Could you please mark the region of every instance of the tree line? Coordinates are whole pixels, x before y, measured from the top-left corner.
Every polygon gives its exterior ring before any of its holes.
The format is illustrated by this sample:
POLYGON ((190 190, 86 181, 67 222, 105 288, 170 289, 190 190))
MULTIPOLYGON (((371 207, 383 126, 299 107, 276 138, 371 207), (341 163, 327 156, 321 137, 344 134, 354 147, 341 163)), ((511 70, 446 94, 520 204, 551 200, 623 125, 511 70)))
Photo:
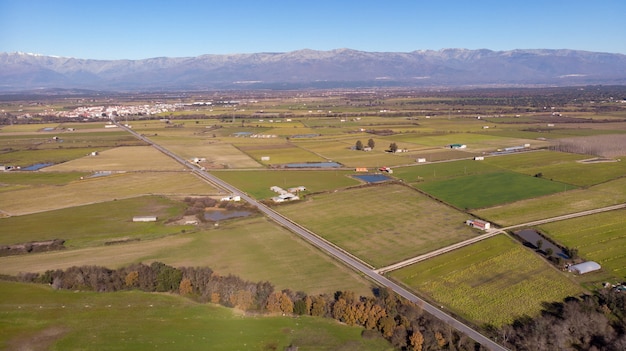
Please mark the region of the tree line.
MULTIPOLYGON (((331 318, 351 326, 360 326, 364 328, 363 337, 383 336, 398 350, 484 350, 482 346, 424 311, 419 305, 402 298, 386 288, 374 289, 373 297, 358 296, 352 291, 338 291, 333 294, 310 295, 288 289, 278 290, 268 281, 251 282, 234 275, 221 275, 207 267, 173 267, 160 262, 149 264, 135 264, 114 270, 98 266, 71 267, 65 270, 49 270, 42 274, 34 273, 21 274, 16 277, 5 276, 1 278, 25 282, 50 284, 54 289, 82 290, 109 292, 134 289, 149 292, 166 292, 178 294, 203 303, 213 303, 253 313, 261 313, 331 318)), ((594 294, 567 298, 562 302, 544 302, 541 314, 535 317, 521 316, 509 325, 500 327, 484 326, 485 333, 511 350, 530 351, 569 350, 609 351, 626 350, 626 294, 617 289, 609 287, 598 291, 594 294)))
POLYGON ((358 296, 352 291, 339 291, 333 294, 309 295, 303 292, 295 292, 289 289, 278 290, 268 281, 250 282, 233 275, 223 276, 206 267, 184 267, 176 268, 160 262, 149 264, 136 264, 117 269, 110 269, 98 266, 90 266, 72 267, 65 270, 49 270, 42 274, 32 273, 20 275, 13 280, 25 282, 48 284, 57 289, 109 292, 134 289, 149 292, 168 292, 182 295, 204 303, 213 303, 250 312, 299 316, 314 316, 334 319, 351 326, 360 326, 364 328, 363 337, 384 336, 396 349, 417 351, 426 350, 482 350, 481 346, 466 336, 459 333, 443 322, 424 312, 420 306, 403 299, 388 289, 376 289, 371 297, 358 296))

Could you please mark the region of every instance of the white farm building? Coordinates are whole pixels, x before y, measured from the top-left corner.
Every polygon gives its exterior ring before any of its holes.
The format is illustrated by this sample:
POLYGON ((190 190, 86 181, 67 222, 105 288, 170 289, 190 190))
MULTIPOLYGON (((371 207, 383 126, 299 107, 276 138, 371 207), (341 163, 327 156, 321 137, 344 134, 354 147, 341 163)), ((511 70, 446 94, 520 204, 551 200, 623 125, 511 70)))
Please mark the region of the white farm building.
POLYGON ((601 268, 601 267, 597 262, 591 261, 587 261, 585 262, 570 266, 568 269, 571 273, 572 272, 579 274, 579 275, 602 269, 601 268))
POLYGON ((133 222, 156 222, 157 220, 157 216, 134 216, 133 218, 133 222))
POLYGON ((466 221, 466 224, 471 227, 487 231, 488 230, 490 229, 490 222, 482 221, 484 220, 474 219, 470 219, 466 221))

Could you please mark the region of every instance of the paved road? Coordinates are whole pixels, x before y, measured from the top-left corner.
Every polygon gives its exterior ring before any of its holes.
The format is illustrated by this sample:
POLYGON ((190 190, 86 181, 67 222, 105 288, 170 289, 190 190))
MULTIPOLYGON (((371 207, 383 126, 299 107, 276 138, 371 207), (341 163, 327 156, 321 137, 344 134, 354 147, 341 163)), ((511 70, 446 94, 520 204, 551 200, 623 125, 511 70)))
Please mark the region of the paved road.
POLYGON ((123 128, 138 138, 146 142, 190 169, 200 177, 226 191, 239 196, 245 201, 255 206, 270 218, 281 225, 295 233, 319 248, 334 258, 365 275, 370 279, 382 286, 388 287, 401 296, 421 306, 424 310, 463 333, 490 350, 499 351, 506 351, 507 349, 438 308, 421 299, 401 286, 374 271, 370 266, 306 229, 293 222, 231 185, 201 169, 197 166, 180 157, 129 128, 117 123, 119 127, 123 128))

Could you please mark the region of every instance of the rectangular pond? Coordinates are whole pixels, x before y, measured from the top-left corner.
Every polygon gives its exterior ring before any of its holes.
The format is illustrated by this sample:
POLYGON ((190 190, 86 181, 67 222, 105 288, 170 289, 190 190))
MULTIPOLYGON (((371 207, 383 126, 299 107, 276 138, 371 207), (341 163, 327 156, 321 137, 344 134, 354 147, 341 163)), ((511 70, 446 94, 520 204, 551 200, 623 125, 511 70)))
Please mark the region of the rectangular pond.
POLYGON ((368 183, 374 183, 387 181, 391 179, 391 178, 383 174, 366 174, 362 175, 356 175, 352 177, 359 179, 368 183))

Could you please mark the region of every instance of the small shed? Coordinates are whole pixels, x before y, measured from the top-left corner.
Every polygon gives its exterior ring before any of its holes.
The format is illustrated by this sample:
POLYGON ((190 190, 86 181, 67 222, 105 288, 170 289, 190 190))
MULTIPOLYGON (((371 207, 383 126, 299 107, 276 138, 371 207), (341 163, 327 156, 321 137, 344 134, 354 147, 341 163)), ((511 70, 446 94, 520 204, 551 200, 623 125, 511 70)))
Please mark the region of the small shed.
POLYGON ((601 267, 597 262, 591 261, 587 261, 585 262, 570 266, 568 270, 572 272, 576 273, 580 275, 601 269, 601 267))
POLYGON ((133 218, 133 222, 156 222, 157 220, 157 216, 134 216, 133 218))

